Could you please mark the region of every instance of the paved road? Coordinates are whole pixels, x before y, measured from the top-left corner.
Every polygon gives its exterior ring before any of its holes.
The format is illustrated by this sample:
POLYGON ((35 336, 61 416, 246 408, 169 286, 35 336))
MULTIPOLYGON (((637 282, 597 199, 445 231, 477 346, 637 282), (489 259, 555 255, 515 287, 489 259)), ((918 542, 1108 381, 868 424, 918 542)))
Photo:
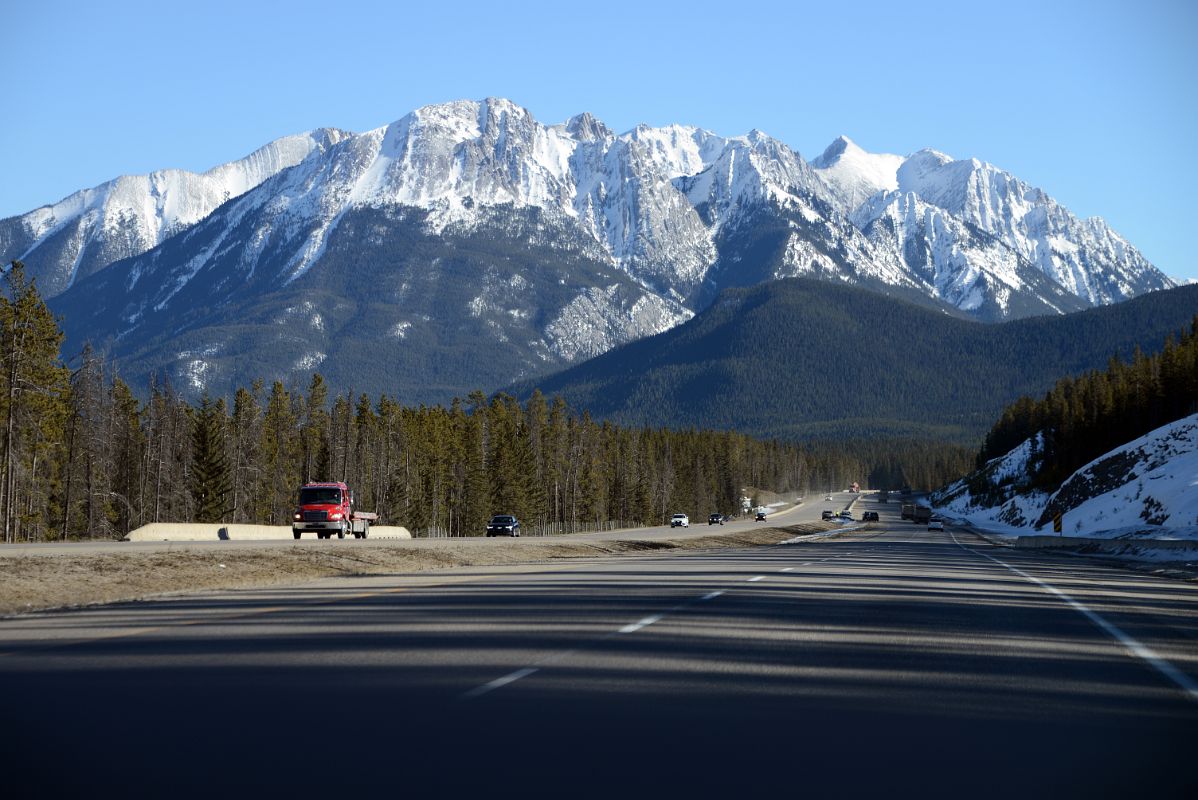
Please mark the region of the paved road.
POLYGON ((1198 587, 1055 555, 996 548, 957 532, 934 533, 897 520, 898 504, 878 505, 884 521, 833 539, 783 546, 358 579, 329 580, 287 588, 210 594, 0 621, 0 672, 5 740, 0 763, 6 786, 34 787, 41 796, 79 796, 117 788, 132 796, 350 795, 471 796, 908 796, 1198 797, 1193 760, 1198 721, 1198 587))

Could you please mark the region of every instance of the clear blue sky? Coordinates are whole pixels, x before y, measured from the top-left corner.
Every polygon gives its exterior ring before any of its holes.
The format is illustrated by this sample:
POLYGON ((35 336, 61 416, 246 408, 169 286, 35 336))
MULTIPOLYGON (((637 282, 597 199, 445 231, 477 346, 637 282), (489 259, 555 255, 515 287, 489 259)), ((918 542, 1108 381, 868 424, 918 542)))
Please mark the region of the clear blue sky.
POLYGON ((530 2, 266 2, 213 0, 72 2, 0 0, 4 46, 0 85, 6 117, 0 128, 0 217, 16 215, 121 174, 173 167, 199 171, 242 156, 276 137, 327 125, 361 132, 390 122, 421 105, 463 98, 508 97, 552 124, 586 109, 621 132, 640 122, 693 124, 730 136, 758 127, 811 158, 842 133, 869 150, 905 154, 924 147, 989 161, 1048 191, 1080 216, 1101 215, 1169 275, 1198 279, 1191 198, 1198 180, 1198 4, 1186 0, 943 2, 669 2, 606 0, 602 3, 530 2))

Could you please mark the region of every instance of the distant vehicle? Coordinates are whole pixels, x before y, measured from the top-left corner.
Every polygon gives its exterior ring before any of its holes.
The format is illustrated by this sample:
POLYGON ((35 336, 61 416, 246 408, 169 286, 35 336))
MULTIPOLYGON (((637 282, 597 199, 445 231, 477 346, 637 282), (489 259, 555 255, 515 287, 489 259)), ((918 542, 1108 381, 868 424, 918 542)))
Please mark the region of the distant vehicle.
POLYGON ((821 520, 830 520, 835 519, 835 513, 830 510, 823 510, 821 516, 821 520))
POLYGON ((708 520, 708 524, 711 525, 715 524, 724 525, 724 516, 717 514, 710 514, 708 520))
POLYGON ((885 503, 889 502, 889 491, 883 490, 878 493, 878 502, 885 503))
POLYGON ((860 484, 857 482, 853 482, 850 486, 848 491, 852 493, 859 493, 860 489, 860 484))
POLYGON ((932 516, 927 523, 927 529, 930 531, 934 530, 943 531, 944 529, 943 519, 937 516, 932 516))
POLYGON ((916 506, 914 512, 912 519, 916 524, 928 523, 932 517, 932 512, 930 508, 926 506, 916 506))
POLYGON ((689 519, 687 515, 679 513, 672 516, 670 523, 670 528, 679 527, 689 527, 689 519))
POLYGON ((767 517, 767 512, 759 509, 755 514, 755 521, 765 521, 767 517))
POLYGON ((906 520, 914 519, 915 505, 911 503, 904 503, 901 507, 901 519, 906 520))
POLYGON ((906 485, 902 487, 900 494, 906 496, 910 495, 912 492, 911 486, 906 485))
POLYGON ((832 501, 832 497, 830 494, 825 497, 825 501, 828 502, 832 501))
POLYGON ((847 521, 853 521, 853 517, 851 512, 847 510, 843 510, 837 515, 840 520, 847 521))
POLYGON ((515 516, 509 515, 495 515, 490 521, 487 526, 486 536, 490 537, 495 536, 520 537, 520 524, 515 516))
POLYGON ((869 522, 875 522, 879 521, 879 516, 878 512, 874 511, 865 511, 862 517, 862 521, 869 522))

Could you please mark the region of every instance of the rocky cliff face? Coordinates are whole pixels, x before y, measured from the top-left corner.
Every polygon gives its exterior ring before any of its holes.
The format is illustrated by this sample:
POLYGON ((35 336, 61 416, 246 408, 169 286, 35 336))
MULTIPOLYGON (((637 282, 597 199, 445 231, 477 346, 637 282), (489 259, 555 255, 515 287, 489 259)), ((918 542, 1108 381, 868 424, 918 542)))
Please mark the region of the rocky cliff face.
MULTIPOLYGON (((280 140, 247 158, 200 175, 172 172, 120 179, 0 224, 3 258, 23 258, 67 319, 73 340, 89 339, 128 355, 135 341, 140 362, 165 367, 180 353, 212 350, 182 343, 235 307, 239 325, 271 326, 271 299, 287 294, 300 304, 305 287, 351 285, 367 274, 384 283, 408 284, 452 273, 469 297, 458 303, 456 288, 418 315, 406 305, 414 295, 397 291, 384 328, 406 325, 410 350, 425 315, 439 324, 482 318, 469 303, 480 297, 507 314, 493 317, 491 349, 508 348, 509 368, 534 373, 658 331, 692 316, 723 288, 804 275, 898 292, 986 320, 1073 310, 1172 285, 1127 243, 1096 220, 1080 221, 1041 192, 988 165, 923 151, 908 158, 868 153, 842 138, 811 164, 784 144, 760 132, 730 138, 679 125, 615 133, 589 114, 548 126, 511 101, 490 99, 425 106, 382 128, 356 135, 328 129, 280 140), (402 253, 394 274, 378 271, 402 253), (518 276, 524 288, 506 298, 518 276)), ((278 375, 297 369, 264 356, 263 372, 278 375)))

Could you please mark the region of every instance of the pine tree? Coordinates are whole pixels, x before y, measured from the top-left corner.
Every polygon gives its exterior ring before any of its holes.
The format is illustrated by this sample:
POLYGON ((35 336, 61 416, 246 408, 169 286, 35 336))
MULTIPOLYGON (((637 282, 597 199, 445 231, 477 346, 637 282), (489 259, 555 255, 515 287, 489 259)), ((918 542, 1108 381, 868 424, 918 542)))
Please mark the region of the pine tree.
POLYGON ((231 491, 230 468, 225 449, 227 421, 224 399, 214 402, 205 391, 201 401, 200 407, 194 418, 192 436, 191 491, 195 501, 195 519, 200 522, 212 523, 220 521, 231 509, 231 491))
POLYGON ((23 263, 13 260, 5 276, 4 290, 0 295, 0 420, 2 424, 0 448, 0 524, 5 542, 14 541, 17 536, 20 477, 24 476, 28 492, 37 485, 39 461, 43 469, 46 463, 41 446, 65 420, 68 372, 58 357, 64 335, 37 290, 35 282, 26 280, 23 263))

